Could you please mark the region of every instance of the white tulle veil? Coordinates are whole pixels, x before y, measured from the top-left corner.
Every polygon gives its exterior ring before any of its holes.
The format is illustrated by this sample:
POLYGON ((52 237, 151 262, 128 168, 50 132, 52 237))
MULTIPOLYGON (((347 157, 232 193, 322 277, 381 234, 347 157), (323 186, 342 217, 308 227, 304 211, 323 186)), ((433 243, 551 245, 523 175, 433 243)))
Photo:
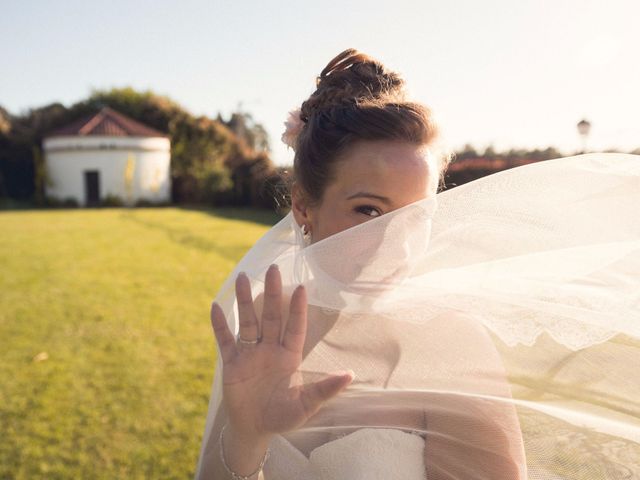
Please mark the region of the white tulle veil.
MULTIPOLYGON (((233 281, 239 271, 248 273, 256 295, 263 291, 264 274, 269 264, 278 263, 286 290, 302 283, 307 286, 309 305, 309 348, 301 366, 304 382, 347 368, 355 372, 354 382, 297 431, 274 438, 265 471, 266 479, 314 478, 304 467, 304 460, 317 446, 361 428, 389 428, 423 434, 427 478, 468 479, 611 479, 640 478, 640 156, 620 154, 589 154, 534 163, 494 174, 399 209, 307 246, 291 213, 281 220, 246 254, 216 296, 234 333, 237 327, 233 281)), ((222 424, 216 417, 221 400, 221 370, 216 369, 197 475, 198 479, 215 452, 210 451, 222 424)))

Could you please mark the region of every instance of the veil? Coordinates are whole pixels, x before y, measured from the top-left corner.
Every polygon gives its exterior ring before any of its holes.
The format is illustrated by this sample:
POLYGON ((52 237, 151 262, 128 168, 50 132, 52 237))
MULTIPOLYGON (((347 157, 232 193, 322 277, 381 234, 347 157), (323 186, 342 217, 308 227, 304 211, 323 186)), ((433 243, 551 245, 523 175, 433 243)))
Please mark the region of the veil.
MULTIPOLYGON (((425 474, 427 479, 640 479, 640 155, 596 153, 539 162, 493 174, 406 206, 306 246, 301 231, 290 213, 268 231, 243 258, 216 295, 233 333, 238 331, 233 279, 242 271, 250 277, 254 297, 264 290, 264 273, 270 264, 278 263, 286 292, 301 283, 306 286, 309 307, 307 349, 300 367, 304 384, 348 368, 355 373, 354 381, 298 430, 274 437, 264 472, 265 479, 325 479, 319 466, 307 465, 322 446, 366 429, 404 432, 422 440, 425 474)), ((222 381, 219 367, 215 374, 196 478, 204 478, 222 422, 216 418, 221 403, 222 381)), ((378 454, 392 467, 405 450, 392 442, 378 454)), ((350 475, 335 478, 401 478, 350 475)), ((357 463, 358 451, 351 452, 351 464, 357 463)))

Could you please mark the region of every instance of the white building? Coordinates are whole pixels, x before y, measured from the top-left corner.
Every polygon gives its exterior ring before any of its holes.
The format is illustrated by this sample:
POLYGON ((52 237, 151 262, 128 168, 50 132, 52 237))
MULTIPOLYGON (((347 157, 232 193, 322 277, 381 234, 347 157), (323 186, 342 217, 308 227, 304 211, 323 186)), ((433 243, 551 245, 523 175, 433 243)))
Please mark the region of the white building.
POLYGON ((52 132, 44 138, 43 144, 48 180, 45 195, 63 200, 72 197, 81 205, 88 206, 96 205, 108 195, 119 197, 126 205, 132 205, 140 199, 155 202, 170 201, 170 142, 168 136, 106 107, 98 113, 52 132))

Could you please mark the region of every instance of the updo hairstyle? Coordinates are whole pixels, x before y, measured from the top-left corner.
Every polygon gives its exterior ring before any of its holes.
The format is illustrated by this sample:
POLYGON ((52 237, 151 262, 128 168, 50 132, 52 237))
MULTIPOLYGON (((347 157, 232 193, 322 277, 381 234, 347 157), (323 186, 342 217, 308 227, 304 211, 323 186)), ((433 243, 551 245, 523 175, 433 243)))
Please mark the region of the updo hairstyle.
POLYGON ((332 180, 334 165, 347 150, 359 140, 393 140, 433 146, 439 162, 438 176, 441 181, 451 156, 438 146, 440 140, 438 128, 429 109, 425 105, 405 100, 404 80, 396 73, 387 69, 378 61, 354 49, 347 49, 330 61, 317 78, 316 89, 296 113, 303 123, 293 142, 294 153, 294 180, 301 188, 311 203, 320 203, 327 184, 332 180))

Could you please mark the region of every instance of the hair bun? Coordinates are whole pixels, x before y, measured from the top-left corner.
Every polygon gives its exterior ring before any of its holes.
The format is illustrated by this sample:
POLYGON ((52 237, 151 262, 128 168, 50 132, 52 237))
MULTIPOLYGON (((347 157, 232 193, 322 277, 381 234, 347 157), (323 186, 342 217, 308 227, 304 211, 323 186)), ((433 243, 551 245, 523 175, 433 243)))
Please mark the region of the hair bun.
POLYGON ((383 100, 390 102, 404 100, 404 80, 395 72, 387 70, 382 63, 367 55, 351 48, 344 51, 331 60, 316 79, 317 89, 301 107, 303 117, 305 120, 316 111, 324 110, 334 106, 354 104, 370 101, 383 100))

